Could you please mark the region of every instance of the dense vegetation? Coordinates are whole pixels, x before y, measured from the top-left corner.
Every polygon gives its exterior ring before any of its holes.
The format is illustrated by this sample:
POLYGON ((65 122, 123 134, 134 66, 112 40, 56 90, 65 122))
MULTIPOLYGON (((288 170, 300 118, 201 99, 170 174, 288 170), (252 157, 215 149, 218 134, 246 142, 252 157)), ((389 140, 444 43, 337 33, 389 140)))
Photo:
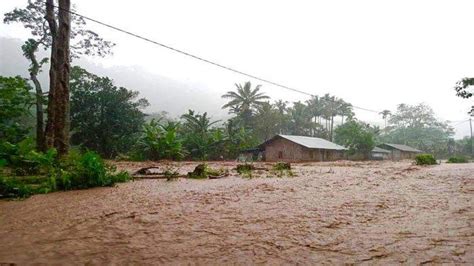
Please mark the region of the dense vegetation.
POLYGON ((463 156, 452 156, 454 157, 450 157, 447 162, 450 163, 467 163, 469 162, 467 158, 463 156))
MULTIPOLYGON (((351 104, 333 95, 314 96, 306 100, 291 103, 281 100, 274 101, 262 91, 261 85, 253 86, 250 81, 236 85, 221 97, 229 101, 221 108, 228 109, 230 118, 225 121, 216 121, 207 113, 189 110, 177 118, 148 119, 144 110, 149 105, 146 99, 140 98, 137 91, 118 86, 109 77, 100 77, 78 66, 70 67, 71 59, 86 55, 104 56, 110 53, 114 44, 101 38, 97 33, 86 29, 84 18, 61 11, 53 11, 52 0, 42 1, 29 1, 26 8, 14 10, 5 14, 4 23, 21 23, 30 31, 31 37, 19 48, 30 63, 28 70, 29 77, 0 77, 0 195, 26 196, 33 193, 99 186, 105 186, 130 179, 126 173, 117 173, 103 161, 101 157, 140 160, 182 159, 199 160, 235 159, 242 150, 252 148, 277 134, 286 134, 319 137, 347 146, 350 155, 359 155, 366 159, 376 143, 386 142, 406 144, 443 158, 454 154, 467 155, 472 152, 472 140, 467 138, 456 141, 452 139, 453 130, 447 123, 436 118, 432 108, 423 104, 413 105, 400 104, 396 111, 384 110, 380 113, 386 124, 383 129, 366 123, 356 118, 351 104), (49 90, 46 98, 37 75, 49 64, 50 70, 49 90), (51 57, 37 58, 39 48, 51 50, 51 57), (70 35, 72 45, 60 38, 70 35), (75 148, 70 151, 70 144, 75 148)), ((470 99, 473 78, 466 78, 456 84, 457 96, 470 99)), ((423 155, 416 158, 420 163, 431 162, 435 158, 423 155)))
POLYGON ((437 164, 435 157, 431 154, 420 154, 415 157, 415 161, 417 165, 433 165, 437 164))

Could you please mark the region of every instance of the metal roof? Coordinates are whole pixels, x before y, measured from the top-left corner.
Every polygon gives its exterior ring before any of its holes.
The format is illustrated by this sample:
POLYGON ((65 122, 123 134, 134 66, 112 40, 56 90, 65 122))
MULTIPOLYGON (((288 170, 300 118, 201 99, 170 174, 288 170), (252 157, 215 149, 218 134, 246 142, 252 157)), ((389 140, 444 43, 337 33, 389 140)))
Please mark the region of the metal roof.
POLYGON ((271 140, 277 137, 281 137, 290 141, 298 144, 307 148, 317 149, 336 150, 346 150, 346 148, 324 139, 313 137, 302 136, 288 135, 280 135, 282 134, 274 136, 271 140))
POLYGON ((379 147, 374 147, 374 150, 373 148, 372 152, 377 153, 391 153, 391 151, 384 149, 383 149, 379 147))
POLYGON ((400 144, 396 144, 384 143, 385 145, 389 146, 398 150, 410 152, 423 152, 420 150, 416 149, 409 146, 400 144))

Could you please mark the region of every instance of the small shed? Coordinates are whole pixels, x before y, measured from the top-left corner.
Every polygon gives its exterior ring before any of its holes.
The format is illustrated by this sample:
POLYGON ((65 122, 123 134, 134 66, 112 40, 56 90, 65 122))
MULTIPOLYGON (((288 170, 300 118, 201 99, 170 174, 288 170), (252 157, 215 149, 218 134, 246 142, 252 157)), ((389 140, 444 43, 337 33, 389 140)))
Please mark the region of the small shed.
POLYGON ((329 161, 343 159, 346 148, 324 139, 313 137, 289 135, 277 135, 259 146, 264 152, 264 157, 265 161, 291 161, 295 162, 300 161, 329 161))
POLYGON ((412 147, 405 145, 401 144, 397 144, 385 143, 380 145, 379 146, 379 147, 390 151, 390 155, 391 159, 395 160, 410 159, 414 159, 414 158, 417 154, 422 153, 422 151, 412 147))
POLYGON ((390 157, 391 151, 389 150, 383 149, 379 147, 374 147, 374 148, 371 152, 371 156, 370 156, 372 160, 379 160, 390 159, 390 157))

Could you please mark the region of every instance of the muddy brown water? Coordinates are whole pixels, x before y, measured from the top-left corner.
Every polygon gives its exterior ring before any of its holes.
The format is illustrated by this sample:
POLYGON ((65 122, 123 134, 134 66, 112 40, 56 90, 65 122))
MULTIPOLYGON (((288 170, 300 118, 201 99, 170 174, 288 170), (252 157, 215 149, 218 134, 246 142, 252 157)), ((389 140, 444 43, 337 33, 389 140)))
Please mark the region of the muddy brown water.
MULTIPOLYGON (((197 180, 181 179, 169 182, 164 180, 142 180, 126 183, 113 187, 37 195, 22 201, 0 201, 0 263, 92 264, 271 264, 360 263, 364 264, 407 263, 441 263, 474 264, 474 164, 446 164, 430 167, 414 167, 408 162, 337 162, 301 164, 295 166, 295 177, 269 178, 270 172, 260 171, 254 179, 244 179, 234 175, 216 180, 197 180)), ((142 166, 163 165, 158 163, 118 163, 119 168, 133 171, 142 166)), ((198 163, 172 164, 185 174, 198 163)), ((215 167, 233 168, 235 163, 210 163, 215 167)))

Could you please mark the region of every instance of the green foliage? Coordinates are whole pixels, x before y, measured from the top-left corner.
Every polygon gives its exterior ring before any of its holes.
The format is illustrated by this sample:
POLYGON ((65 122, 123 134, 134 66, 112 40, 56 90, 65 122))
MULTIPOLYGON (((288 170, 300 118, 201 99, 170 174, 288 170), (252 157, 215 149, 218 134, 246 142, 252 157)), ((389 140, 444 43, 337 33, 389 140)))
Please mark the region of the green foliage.
POLYGON ((44 153, 38 152, 34 150, 35 146, 34 140, 31 138, 27 138, 15 144, 8 142, 0 142, 0 159, 5 162, 6 166, 10 167, 15 175, 22 175, 41 174, 53 169, 57 155, 56 149, 50 149, 44 153))
POLYGON ((148 106, 148 102, 143 98, 137 100, 138 92, 115 86, 112 80, 106 77, 99 77, 77 66, 72 68, 70 84, 71 88, 71 128, 73 133, 71 139, 72 144, 81 146, 98 152, 102 155, 109 158, 113 157, 120 153, 128 152, 135 143, 138 137, 136 133, 140 131, 144 123, 145 114, 140 110, 148 106))
MULTIPOLYGON (((16 8, 10 12, 4 14, 4 23, 22 23, 25 28, 29 30, 34 39, 31 39, 35 42, 42 45, 44 49, 50 48, 52 43, 52 39, 49 26, 45 19, 46 14, 45 5, 45 1, 41 0, 30 0, 25 8, 16 8)), ((89 55, 104 56, 111 53, 111 49, 115 44, 105 40, 102 38, 95 32, 86 28, 86 20, 78 15, 71 14, 71 24, 72 24, 70 37, 71 45, 71 58, 77 58, 83 55, 89 55)))
POLYGON ((417 165, 433 165, 437 164, 435 157, 431 154, 420 154, 416 156, 415 159, 417 165))
POLYGON ((126 172, 116 172, 115 168, 106 164, 98 154, 94 152, 86 152, 82 154, 80 152, 73 150, 65 157, 59 159, 55 150, 51 149, 44 153, 39 152, 29 149, 18 149, 14 150, 15 154, 9 155, 7 160, 2 161, 13 170, 8 177, 1 176, 0 183, 0 197, 26 197, 33 194, 44 193, 60 190, 80 189, 101 186, 110 186, 118 182, 124 182, 130 180, 130 175, 126 172))
POLYGON ((452 156, 454 157, 450 157, 447 162, 450 163, 467 163, 469 162, 468 159, 462 156, 452 156))
POLYGON ((255 170, 255 166, 252 164, 244 163, 246 164, 238 164, 236 168, 237 172, 240 174, 245 171, 251 171, 255 170))
POLYGON ((244 177, 251 178, 253 177, 252 173, 255 169, 255 166, 252 164, 244 163, 246 164, 238 164, 236 168, 237 172, 244 177))
POLYGON ((291 164, 286 162, 277 162, 277 163, 273 165, 273 169, 278 171, 285 170, 291 170, 291 164))
POLYGON ((365 158, 367 158, 372 150, 375 146, 374 134, 374 130, 367 124, 359 122, 355 120, 350 120, 344 124, 337 127, 335 131, 335 142, 349 149, 348 152, 353 155, 358 153, 364 155, 365 158))
POLYGON ((181 131, 183 139, 183 146, 188 152, 189 157, 193 159, 205 160, 212 159, 218 159, 221 155, 222 150, 220 148, 224 141, 224 137, 220 129, 213 128, 211 127, 220 121, 215 121, 211 122, 210 118, 207 115, 207 113, 201 114, 196 114, 193 110, 189 110, 188 113, 181 116, 184 121, 181 128, 181 131))
POLYGON ((226 94, 222 95, 222 98, 229 99, 231 100, 222 107, 224 109, 229 107, 229 113, 237 114, 240 118, 241 117, 245 127, 251 125, 252 115, 256 110, 256 109, 264 103, 262 100, 269 99, 265 94, 260 92, 261 85, 257 85, 253 90, 250 80, 243 85, 239 84, 235 84, 236 88, 236 92, 234 91, 228 91, 226 94))
POLYGON ((25 184, 15 179, 16 178, 6 177, 0 176, 0 198, 24 198, 29 196, 33 194, 33 190, 31 186, 25 184))
POLYGON ((293 172, 291 170, 291 164, 286 162, 278 162, 273 165, 272 172, 274 174, 278 177, 284 177, 285 175, 290 176, 294 176, 293 172))
POLYGON ((81 155, 73 154, 69 157, 66 157, 62 163, 63 168, 57 169, 53 173, 56 179, 57 188, 62 190, 81 189, 93 187, 110 186, 114 185, 117 182, 124 182, 130 180, 130 176, 125 172, 120 172, 114 175, 115 168, 106 164, 100 156, 94 152, 89 151, 81 155))
POLYGON ((165 159, 180 160, 186 155, 182 145, 182 141, 178 137, 178 130, 179 124, 172 122, 168 122, 163 125, 158 123, 158 121, 153 120, 143 126, 143 133, 135 147, 132 156, 132 158, 139 160, 156 160, 165 159))
POLYGON ((379 140, 380 142, 405 144, 412 147, 440 156, 446 156, 448 153, 448 141, 455 131, 446 123, 437 119, 432 109, 428 106, 423 104, 413 105, 400 104, 397 109, 396 113, 392 114, 389 120, 390 125, 386 129, 383 135, 381 135, 379 140))
POLYGON ((0 76, 0 142, 8 141, 9 142, 15 143, 25 137, 29 130, 24 125, 24 118, 30 115, 29 109, 34 100, 30 90, 31 89, 26 80, 20 77, 4 77, 0 76))

